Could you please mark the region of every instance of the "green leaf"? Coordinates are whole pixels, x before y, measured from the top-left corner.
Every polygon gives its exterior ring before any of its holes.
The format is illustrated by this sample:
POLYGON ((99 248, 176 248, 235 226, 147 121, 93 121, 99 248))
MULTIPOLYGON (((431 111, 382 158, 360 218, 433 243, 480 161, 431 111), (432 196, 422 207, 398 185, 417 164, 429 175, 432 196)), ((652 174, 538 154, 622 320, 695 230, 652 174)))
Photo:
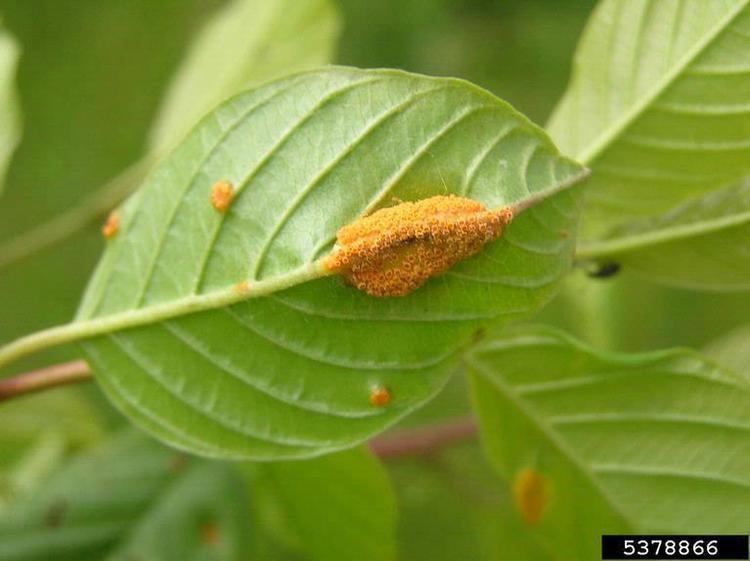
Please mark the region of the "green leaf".
POLYGON ((51 391, 4 403, 0 409, 0 508, 23 496, 47 478, 67 456, 76 449, 92 445, 102 437, 103 431, 101 418, 79 391, 72 388, 61 388, 55 391, 51 391))
POLYGON ((395 499, 386 473, 378 461, 364 448, 354 449, 304 461, 277 462, 260 465, 260 469, 273 490, 274 501, 283 513, 284 517, 299 539, 299 543, 311 561, 347 561, 354 559, 365 561, 386 561, 395 559, 396 548, 395 537, 396 514, 395 499))
POLYGON ((336 11, 329 0, 234 0, 213 17, 195 41, 173 80, 151 133, 151 148, 158 152, 171 148, 211 109, 220 102, 239 91, 283 75, 313 68, 331 62, 339 27, 336 11))
POLYGON ((750 70, 750 11, 747 0, 603 0, 588 23, 577 52, 570 86, 551 120, 549 130, 561 149, 592 168, 594 174, 587 190, 588 219, 600 229, 634 217, 658 214, 688 199, 723 187, 750 173, 750 144, 747 133, 750 122, 750 92, 747 75, 750 70))
POLYGON ((400 558, 411 561, 508 561, 549 561, 554 558, 543 550, 524 526, 514 507, 506 487, 487 463, 477 442, 468 442, 461 445, 443 448, 423 457, 405 457, 389 461, 387 465, 398 493, 400 558))
POLYGON ((750 325, 743 325, 732 330, 720 337, 710 342, 704 349, 705 354, 715 360, 721 365, 733 370, 746 378, 750 377, 750 325))
MULTIPOLYGON (((159 160, 216 104, 245 88, 276 76, 315 67, 331 61, 338 28, 336 13, 328 0, 297 2, 290 0, 238 0, 226 6, 210 19, 175 75, 152 128, 150 143, 145 154, 95 191, 84 196, 72 197, 66 188, 65 208, 44 222, 35 214, 33 223, 21 234, 0 245, 0 269, 29 257, 91 226, 135 189, 159 160)), ((169 33, 156 28, 160 51, 167 51, 165 42, 183 33, 185 14, 201 0, 167 1, 178 5, 179 19, 166 4, 157 15, 133 4, 126 12, 138 18, 138 46, 152 44, 146 38, 153 30, 144 30, 142 19, 148 17, 170 22, 169 33)), ((106 131, 96 134, 97 139, 114 131, 119 141, 124 126, 115 126, 107 119, 106 131)), ((119 28, 128 23, 121 10, 116 10, 118 30, 113 35, 128 37, 128 32, 119 28)), ((143 58, 147 58, 151 66, 161 69, 170 66, 149 54, 138 61, 139 68, 144 66, 143 58)), ((129 84, 138 83, 137 91, 144 97, 141 92, 149 89, 148 83, 123 77, 119 81, 129 84)), ((117 57, 134 49, 133 45, 116 45, 117 57)), ((133 98, 118 83, 117 96, 129 101, 133 98)), ((89 34, 78 30, 68 41, 79 42, 89 34)), ((114 97, 108 90, 94 101, 110 100, 114 97)), ((96 60, 105 72, 110 68, 100 57, 96 60)), ((76 145, 82 152, 87 140, 78 139, 76 145)), ((56 169, 54 174, 64 184, 64 173, 56 169)), ((48 17, 57 22, 58 14, 49 10, 48 17)), ((106 28, 98 25, 97 32, 106 35, 106 28)), ((32 207, 24 191, 24 206, 32 207)), ((77 16, 86 18, 89 12, 85 9, 77 16)), ((153 71, 140 72, 150 79, 153 71)), ((91 50, 91 41, 86 41, 86 49, 91 50)), ((86 161, 86 170, 92 167, 91 161, 86 161)), ((134 129, 129 119, 127 130, 134 129)), ((121 112, 132 117, 129 109, 121 112)), ((49 143, 45 141, 45 150, 49 152, 49 143)), ((49 197, 45 196, 42 201, 47 205, 49 197)), ((97 54, 105 51, 98 45, 97 54)), ((89 69, 87 79, 93 75, 89 69)), ((127 157, 133 162, 133 154, 127 157)), ((42 32, 49 31, 40 26, 42 32)))
POLYGON ((553 329, 526 327, 480 344, 467 356, 484 443, 491 462, 502 476, 515 483, 521 470, 532 469, 542 478, 544 489, 541 516, 532 526, 535 537, 572 559, 599 560, 599 536, 603 533, 709 533, 746 531, 750 522, 750 439, 750 383, 689 350, 672 350, 630 355, 598 352, 553 329))
POLYGON ((750 251, 746 242, 750 237, 750 183, 746 180, 738 185, 686 202, 659 216, 632 221, 609 233, 606 238, 581 246, 577 252, 578 257, 617 262, 632 271, 662 283, 686 288, 719 291, 750 290, 750 251))
POLYGON ((190 559, 245 560, 253 540, 242 482, 229 466, 187 459, 137 434, 129 432, 74 460, 62 469, 43 487, 0 517, 0 561, 45 561, 53 558, 59 561, 157 559, 181 561, 190 559))
POLYGON ((21 124, 20 119, 20 110, 15 87, 15 81, 16 69, 19 56, 19 49, 17 43, 4 28, 0 18, 0 193, 2 193, 5 175, 12 156, 20 139, 21 124))
POLYGON ((83 300, 76 323, 10 346, 0 361, 40 344, 100 336, 83 346, 105 392, 133 421, 170 444, 201 454, 235 458, 290 458, 316 455, 360 443, 433 397, 456 366, 458 353, 481 325, 526 315, 547 301, 569 266, 575 230, 576 201, 566 189, 586 175, 580 166, 561 157, 544 133, 503 102, 466 82, 385 71, 336 68, 294 76, 236 97, 207 117, 120 211, 120 232, 109 244, 83 300), (318 260, 332 248, 337 229, 396 198, 411 200, 447 193, 464 194, 492 208, 504 205, 529 206, 498 241, 406 298, 375 299, 348 287, 335 278, 323 278, 318 260), (223 178, 236 185, 234 202, 226 214, 217 213, 208 201, 213 183, 223 178), (375 385, 387 387, 393 397, 387 408, 370 406, 368 394, 375 385))

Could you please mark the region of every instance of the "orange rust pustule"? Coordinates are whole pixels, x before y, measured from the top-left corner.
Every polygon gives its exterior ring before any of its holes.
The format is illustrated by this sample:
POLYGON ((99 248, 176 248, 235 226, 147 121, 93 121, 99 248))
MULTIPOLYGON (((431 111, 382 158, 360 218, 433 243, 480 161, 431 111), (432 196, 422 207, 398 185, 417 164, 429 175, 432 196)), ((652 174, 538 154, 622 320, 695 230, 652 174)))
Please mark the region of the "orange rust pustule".
POLYGON ((211 203, 215 210, 222 213, 226 212, 231 205, 234 194, 234 190, 232 184, 225 180, 220 180, 213 184, 211 191, 211 198, 210 196, 211 203))
POLYGON ((544 477, 537 470, 530 468, 523 468, 517 473, 512 486, 512 493, 515 505, 521 516, 526 524, 531 526, 537 524, 541 518, 548 501, 548 493, 547 484, 544 477))
POLYGON ((374 407, 385 407, 390 403, 391 399, 391 393, 386 387, 382 386, 376 386, 371 388, 369 396, 369 403, 374 407))
POLYGON ((108 216, 104 224, 101 229, 102 236, 108 240, 114 238, 119 231, 120 223, 119 215, 117 211, 112 211, 108 216))
POLYGON ((444 272, 459 261, 477 253, 487 243, 499 237, 512 219, 513 213, 508 207, 488 211, 480 202, 456 196, 436 196, 416 202, 404 202, 395 206, 381 209, 340 229, 337 234, 337 247, 323 262, 323 266, 330 271, 340 273, 350 284, 372 296, 385 297, 406 295, 422 285, 430 278, 444 272))

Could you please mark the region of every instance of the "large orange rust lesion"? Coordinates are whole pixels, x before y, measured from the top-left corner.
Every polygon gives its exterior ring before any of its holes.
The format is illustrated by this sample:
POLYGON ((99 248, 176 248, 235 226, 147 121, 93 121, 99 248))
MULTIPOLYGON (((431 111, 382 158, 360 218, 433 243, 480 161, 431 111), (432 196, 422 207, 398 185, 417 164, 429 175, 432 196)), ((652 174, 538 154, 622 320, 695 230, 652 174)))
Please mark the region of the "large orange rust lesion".
POLYGON ((471 199, 452 196, 436 196, 415 202, 404 202, 392 207, 381 209, 340 229, 337 234, 337 246, 323 261, 323 267, 328 271, 340 274, 352 285, 372 296, 385 297, 407 295, 424 284, 428 279, 444 272, 461 260, 478 253, 484 245, 500 236, 513 217, 512 209, 506 207, 489 210, 480 203, 471 199))

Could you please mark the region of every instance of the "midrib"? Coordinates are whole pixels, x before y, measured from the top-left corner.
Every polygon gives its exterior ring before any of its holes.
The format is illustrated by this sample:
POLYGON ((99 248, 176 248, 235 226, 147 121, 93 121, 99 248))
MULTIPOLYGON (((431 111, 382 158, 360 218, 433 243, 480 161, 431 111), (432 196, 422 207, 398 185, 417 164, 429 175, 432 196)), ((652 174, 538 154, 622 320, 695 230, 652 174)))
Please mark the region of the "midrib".
POLYGON ((585 165, 589 165, 595 159, 617 139, 639 117, 652 106, 653 102, 670 86, 697 57, 703 53, 710 44, 714 42, 717 38, 744 10, 750 0, 744 0, 738 4, 734 10, 730 11, 711 29, 707 33, 702 40, 697 42, 695 46, 677 63, 672 71, 666 74, 664 78, 656 84, 654 88, 608 129, 604 131, 590 144, 588 149, 581 152, 577 157, 578 161, 585 165))

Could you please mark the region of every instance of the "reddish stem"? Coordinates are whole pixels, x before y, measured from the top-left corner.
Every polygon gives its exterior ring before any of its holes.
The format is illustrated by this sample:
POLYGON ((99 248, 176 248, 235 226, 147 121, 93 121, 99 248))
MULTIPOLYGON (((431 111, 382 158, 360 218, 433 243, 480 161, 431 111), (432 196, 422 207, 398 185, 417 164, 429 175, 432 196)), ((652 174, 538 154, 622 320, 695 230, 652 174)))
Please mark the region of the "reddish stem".
MULTIPOLYGON (((445 447, 475 438, 477 433, 475 421, 470 417, 460 417, 438 424, 405 430, 373 439, 369 444, 371 451, 381 459, 390 459, 402 457, 427 455, 445 447)), ((92 373, 88 364, 83 359, 57 364, 0 380, 0 402, 55 387, 91 379, 92 373)))
POLYGON ((372 440, 369 445, 372 452, 381 459, 389 459, 407 456, 415 456, 426 455, 444 447, 475 438, 478 429, 472 417, 461 417, 439 424, 401 431, 391 435, 379 437, 372 440))
POLYGON ((90 368, 84 360, 76 360, 70 362, 57 364, 4 379, 0 380, 0 402, 28 394, 63 385, 90 379, 92 375, 90 368))

